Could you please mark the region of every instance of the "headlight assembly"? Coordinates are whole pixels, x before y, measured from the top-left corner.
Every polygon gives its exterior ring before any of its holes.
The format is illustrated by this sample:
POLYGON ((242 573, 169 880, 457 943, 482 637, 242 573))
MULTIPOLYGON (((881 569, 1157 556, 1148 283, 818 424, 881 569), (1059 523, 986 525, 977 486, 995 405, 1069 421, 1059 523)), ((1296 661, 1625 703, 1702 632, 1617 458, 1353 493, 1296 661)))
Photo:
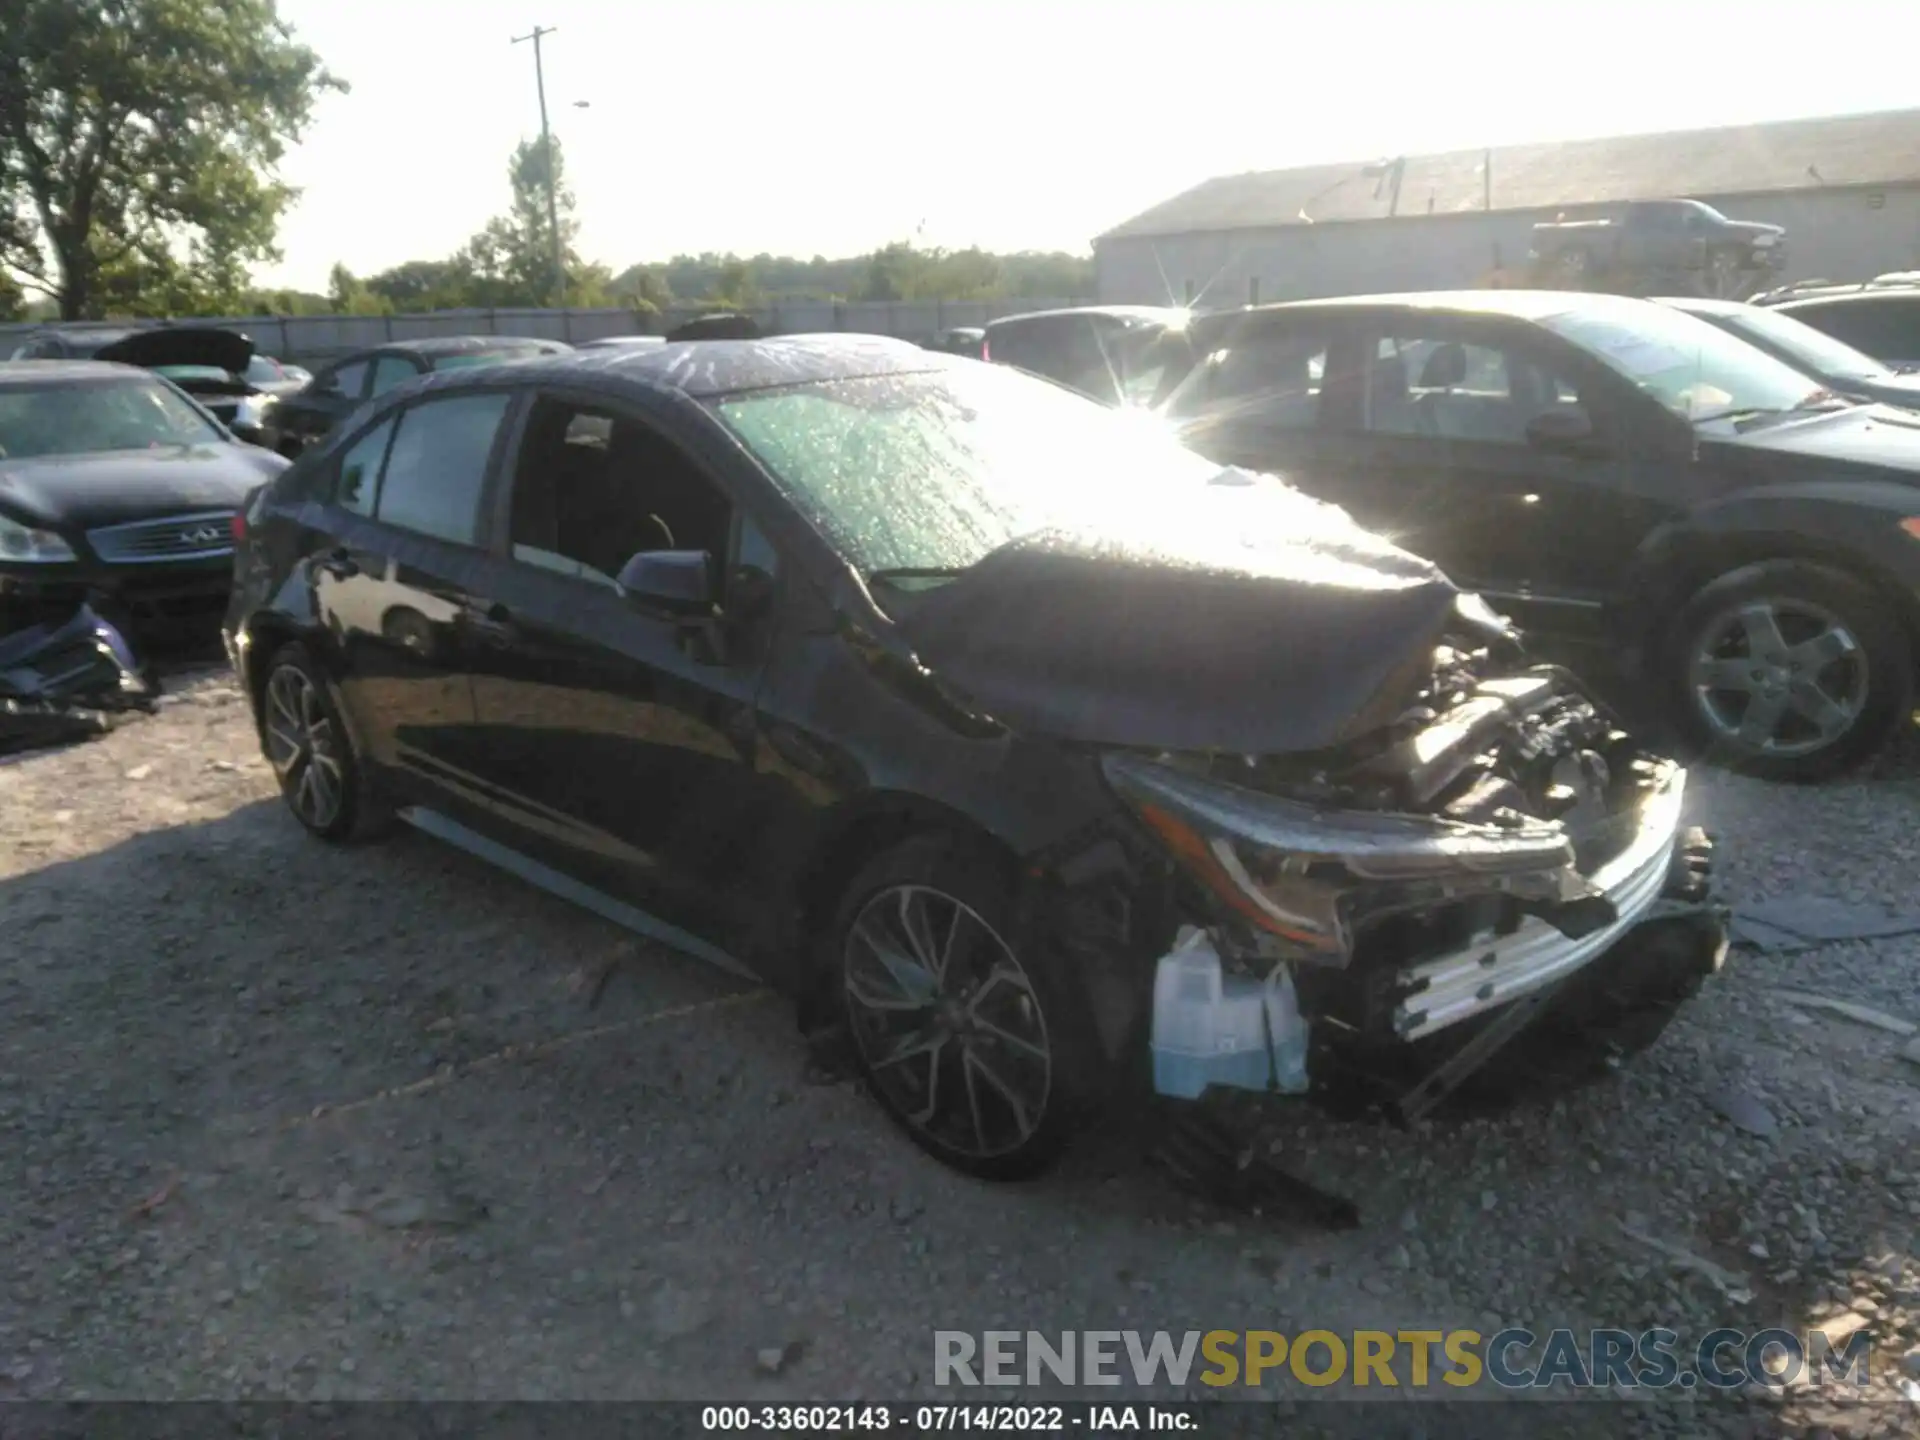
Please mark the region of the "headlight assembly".
POLYGON ((1611 905, 1575 870, 1573 845, 1560 827, 1537 822, 1507 827, 1469 825, 1427 816, 1323 809, 1204 778, 1137 755, 1115 752, 1102 758, 1108 782, 1190 874, 1235 913, 1302 957, 1341 965, 1352 957, 1355 925, 1370 915, 1479 895, 1511 895, 1551 918, 1557 908, 1582 930, 1611 921, 1611 905))
POLYGON ((73 561, 77 558, 69 543, 54 531, 29 527, 0 514, 0 563, 64 563, 73 561))

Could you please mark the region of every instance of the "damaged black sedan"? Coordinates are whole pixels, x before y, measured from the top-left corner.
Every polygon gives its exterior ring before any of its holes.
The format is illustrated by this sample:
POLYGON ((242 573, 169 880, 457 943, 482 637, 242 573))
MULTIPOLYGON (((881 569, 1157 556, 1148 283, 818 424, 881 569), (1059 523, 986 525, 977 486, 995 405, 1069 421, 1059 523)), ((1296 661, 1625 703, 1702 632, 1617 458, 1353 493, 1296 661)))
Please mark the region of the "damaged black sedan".
POLYGON ((1707 843, 1681 824, 1684 771, 1638 745, 1562 671, 1528 663, 1506 623, 1435 570, 1277 481, 1205 462, 1155 426, 1030 377, 870 337, 691 342, 434 377, 399 388, 264 490, 250 507, 227 634, 269 757, 297 820, 326 840, 365 835, 396 815, 609 915, 755 972, 795 995, 810 1033, 842 1036, 885 1108, 917 1143, 959 1169, 1000 1178, 1034 1173, 1100 1105, 1234 1092, 1375 1096, 1409 1114, 1471 1079, 1613 1056, 1646 1044, 1724 955, 1724 927, 1706 892, 1707 843))

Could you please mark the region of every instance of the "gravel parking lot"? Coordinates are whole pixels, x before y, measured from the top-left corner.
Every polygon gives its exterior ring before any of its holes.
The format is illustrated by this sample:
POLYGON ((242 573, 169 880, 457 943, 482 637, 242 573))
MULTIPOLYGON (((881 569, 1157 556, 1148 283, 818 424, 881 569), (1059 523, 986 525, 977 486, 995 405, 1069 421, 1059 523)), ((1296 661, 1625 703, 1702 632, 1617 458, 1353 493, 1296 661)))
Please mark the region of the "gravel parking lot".
MULTIPOLYGON (((207 673, 103 741, 0 765, 0 1394, 14 1397, 895 1398, 931 1394, 934 1328, 1306 1328, 1666 1325, 1693 1339, 1716 1326, 1864 1326, 1876 1337, 1875 1404, 1843 1405, 1820 1393, 1611 1404, 1593 1434, 1656 1423, 1678 1434, 1823 1426, 1848 1435, 1920 1429, 1920 1352, 1920 1116, 1920 1060, 1902 1057, 1910 1039, 1782 997, 1790 987, 1920 1021, 1920 936, 1776 955, 1740 954, 1651 1054, 1606 1086, 1494 1119, 1437 1119, 1409 1132, 1302 1117, 1283 1139, 1305 1174, 1359 1200, 1365 1228, 1336 1235, 1200 1206, 1145 1168, 1123 1118, 1039 1184, 999 1189, 955 1178, 901 1140, 853 1084, 812 1077, 788 1007, 692 960, 659 950, 421 836, 345 852, 307 840, 279 805, 235 686, 207 673)), ((1920 766, 1906 753, 1867 776, 1815 790, 1773 788, 1696 771, 1695 817, 1722 837, 1722 891, 1736 902, 1805 891, 1920 908, 1920 766)), ((1325 1394, 1287 1384, 1269 1394, 1317 1414, 1325 1394)))

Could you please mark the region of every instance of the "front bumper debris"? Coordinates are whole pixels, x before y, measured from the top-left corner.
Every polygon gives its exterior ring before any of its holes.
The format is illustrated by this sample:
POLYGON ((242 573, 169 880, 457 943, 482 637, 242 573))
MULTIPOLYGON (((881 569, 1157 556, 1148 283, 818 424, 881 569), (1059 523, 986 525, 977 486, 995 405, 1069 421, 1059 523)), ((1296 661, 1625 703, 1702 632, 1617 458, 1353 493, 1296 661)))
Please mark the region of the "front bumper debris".
POLYGON ((1589 879, 1611 901, 1616 917, 1609 924, 1575 939, 1537 918, 1528 917, 1510 935, 1496 936, 1407 969, 1401 998, 1391 1012, 1392 1029, 1403 1040, 1417 1039, 1513 1001, 1565 977, 1598 959, 1641 923, 1655 916, 1660 901, 1695 887, 1691 877, 1707 862, 1695 844, 1683 849, 1680 816, 1684 800, 1685 771, 1674 766, 1662 786, 1646 803, 1636 835, 1621 853, 1596 868, 1589 879))
POLYGON ((105 715, 151 708, 159 690, 118 631, 84 605, 64 622, 35 624, 0 638, 0 752, 85 737, 105 727, 105 715))

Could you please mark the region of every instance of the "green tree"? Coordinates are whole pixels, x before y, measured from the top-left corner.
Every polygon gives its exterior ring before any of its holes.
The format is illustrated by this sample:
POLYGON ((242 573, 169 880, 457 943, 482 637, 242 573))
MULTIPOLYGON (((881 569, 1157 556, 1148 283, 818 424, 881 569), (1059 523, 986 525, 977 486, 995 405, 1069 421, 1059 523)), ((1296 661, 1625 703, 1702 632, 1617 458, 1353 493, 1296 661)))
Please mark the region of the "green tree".
POLYGON ((0 268, 0 321, 18 321, 25 316, 25 296, 20 286, 9 273, 0 268))
POLYGON ((327 301, 333 313, 347 315, 375 315, 391 313, 392 308, 385 298, 374 293, 342 263, 336 262, 329 274, 327 301))
POLYGON ((506 214, 493 218, 453 259, 469 277, 466 304, 488 307, 534 306, 566 302, 577 291, 586 292, 611 280, 600 267, 584 267, 573 245, 578 233, 575 196, 565 183, 564 157, 558 142, 535 139, 518 145, 509 163, 510 208, 506 214), (547 189, 550 163, 556 191, 554 199, 568 280, 568 295, 556 295, 553 233, 549 217, 547 189))
POLYGON ((287 144, 299 140, 322 93, 346 88, 280 18, 275 0, 7 0, 0 29, 0 260, 57 303, 64 319, 92 317, 136 287, 153 288, 175 305, 242 294, 247 264, 279 258, 273 244, 279 219, 296 192, 275 177, 287 144))

